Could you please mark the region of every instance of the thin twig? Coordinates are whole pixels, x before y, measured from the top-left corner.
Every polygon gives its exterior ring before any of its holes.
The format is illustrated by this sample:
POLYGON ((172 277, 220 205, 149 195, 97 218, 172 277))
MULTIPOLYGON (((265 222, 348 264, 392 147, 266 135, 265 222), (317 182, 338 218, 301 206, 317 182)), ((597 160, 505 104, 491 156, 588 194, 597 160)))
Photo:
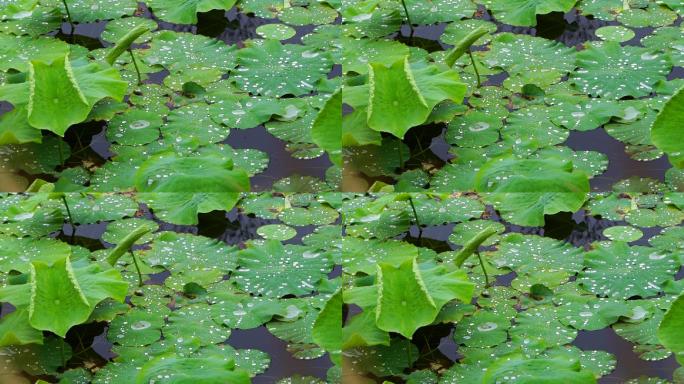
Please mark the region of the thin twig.
POLYGON ((65 207, 67 211, 69 222, 71 226, 72 231, 71 232, 71 243, 73 243, 74 242, 76 230, 72 215, 70 211, 70 208, 64 195, 62 195, 61 198, 65 207))
POLYGON ((415 223, 418 228, 419 232, 419 238, 421 237, 422 233, 421 223, 420 222, 418 216, 417 211, 413 202, 413 200, 411 196, 409 196, 408 200, 412 209, 415 223))
POLYGON ((485 288, 488 288, 489 286, 489 279, 488 274, 485 267, 484 263, 481 256, 479 252, 475 252, 475 253, 479 260, 483 273, 485 277, 485 288))
POLYGON ((144 285, 141 272, 138 264, 137 259, 135 255, 132 250, 128 250, 131 255, 133 259, 134 264, 136 269, 139 281, 139 287, 141 287, 144 285))
POLYGON ((131 49, 129 47, 128 51, 132 60, 137 76, 138 80, 138 85, 142 85, 142 79, 141 75, 137 62, 133 53, 131 49))
POLYGON ((477 78, 477 88, 480 88, 481 86, 481 82, 480 75, 478 70, 474 59, 472 53, 470 49, 468 49, 468 54, 470 58, 471 62, 477 78))
POLYGON ((65 8, 66 12, 67 18, 71 27, 70 35, 72 39, 72 43, 73 42, 73 38, 75 31, 75 25, 73 22, 68 5, 66 1, 67 0, 62 0, 62 2, 65 8))
POLYGON ((410 29, 410 37, 412 38, 414 34, 414 31, 411 19, 406 5, 405 0, 401 0, 406 16, 407 21, 410 29))

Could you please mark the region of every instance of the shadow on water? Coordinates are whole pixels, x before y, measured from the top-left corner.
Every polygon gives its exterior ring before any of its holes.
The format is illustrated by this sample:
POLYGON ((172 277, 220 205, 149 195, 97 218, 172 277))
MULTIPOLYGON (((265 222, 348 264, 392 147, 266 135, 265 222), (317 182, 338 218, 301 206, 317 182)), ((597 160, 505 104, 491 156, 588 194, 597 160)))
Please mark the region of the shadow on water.
POLYGON ((248 330, 233 330, 226 343, 236 348, 244 348, 257 349, 268 352, 270 356, 271 362, 266 372, 256 376, 252 379, 252 383, 257 384, 271 384, 283 378, 295 375, 320 377, 325 379, 327 370, 333 365, 327 354, 319 358, 308 360, 295 359, 287 350, 287 343, 271 334, 266 327, 262 326, 248 330))

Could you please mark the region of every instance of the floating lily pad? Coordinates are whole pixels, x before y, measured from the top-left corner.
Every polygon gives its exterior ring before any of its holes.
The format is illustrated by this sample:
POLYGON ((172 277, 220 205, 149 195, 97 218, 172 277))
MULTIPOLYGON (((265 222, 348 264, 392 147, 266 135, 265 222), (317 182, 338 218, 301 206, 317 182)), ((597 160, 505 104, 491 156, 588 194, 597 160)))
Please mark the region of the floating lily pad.
POLYGON ((640 239, 643 235, 642 231, 637 228, 629 226, 613 226, 615 227, 610 227, 604 230, 603 234, 610 239, 616 241, 620 241, 631 242, 640 239))
POLYGON ((258 228, 256 233, 266 239, 271 239, 284 241, 296 236, 297 232, 295 229, 286 225, 278 224, 274 224, 270 225, 266 225, 258 228))
POLYGON ((256 28, 257 35, 258 34, 264 38, 270 39, 281 40, 285 40, 293 37, 296 33, 295 29, 284 24, 273 23, 275 24, 264 24, 256 28))
POLYGON ((598 28, 595 32, 596 36, 604 40, 609 41, 624 42, 630 40, 635 37, 635 33, 630 29, 620 26, 603 26, 605 27, 598 28))

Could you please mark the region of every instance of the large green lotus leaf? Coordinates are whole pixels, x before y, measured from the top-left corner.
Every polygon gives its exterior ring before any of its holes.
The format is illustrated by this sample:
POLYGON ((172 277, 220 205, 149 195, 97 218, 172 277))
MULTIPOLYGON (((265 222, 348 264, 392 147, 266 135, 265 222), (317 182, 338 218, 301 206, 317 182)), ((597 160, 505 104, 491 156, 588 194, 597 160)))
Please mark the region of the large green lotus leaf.
POLYGON ((292 99, 286 100, 281 100, 276 98, 256 97, 251 97, 241 94, 226 93, 223 82, 213 84, 217 87, 204 97, 212 104, 209 111, 213 120, 218 123, 221 123, 231 128, 237 128, 241 129, 252 128, 269 121, 273 115, 278 115, 287 120, 297 117, 301 111, 294 103, 292 99))
POLYGON ((198 192, 196 193, 142 193, 137 195, 140 200, 151 207, 158 218, 173 224, 182 225, 196 225, 199 221, 198 214, 214 211, 230 211, 240 197, 238 192, 210 193, 198 192))
POLYGON ((616 42, 607 41, 588 44, 586 48, 578 53, 576 63, 578 69, 571 74, 570 81, 581 91, 592 96, 610 99, 617 99, 627 96, 639 97, 649 95, 658 81, 665 81, 671 67, 669 58, 660 52, 645 48, 626 46, 622 46, 616 42))
MULTIPOLYGON (((64 195, 71 212, 71 216, 74 222, 80 224, 90 224, 102 221, 116 220, 128 216, 133 216, 138 209, 138 205, 131 197, 120 194, 116 194, 94 193, 86 195, 72 193, 64 195)), ((66 208, 59 199, 49 202, 62 211, 64 217, 69 217, 66 208)))
POLYGON ((684 227, 676 227, 664 228, 659 235, 654 236, 649 239, 649 244, 656 248, 669 252, 684 251, 684 227))
POLYGON ((511 113, 507 118, 507 124, 501 131, 502 137, 513 146, 520 146, 533 148, 546 147, 564 142, 569 136, 569 131, 554 124, 552 120, 553 112, 551 109, 541 106, 530 106, 530 107, 517 110, 511 113))
POLYGON ((428 1, 418 0, 406 0, 406 6, 409 13, 410 19, 413 24, 431 24, 443 22, 450 22, 473 16, 478 7, 469 0, 432 0, 428 1))
POLYGON ((378 377, 388 376, 403 375, 404 370, 413 364, 419 358, 420 354, 418 348, 409 340, 401 338, 392 338, 391 345, 379 345, 370 347, 352 348, 345 352, 354 357, 345 364, 344 371, 345 375, 349 375, 370 373, 378 377))
POLYGON ((342 144, 341 140, 342 132, 342 126, 341 122, 342 114, 342 91, 340 89, 329 98, 314 120, 311 130, 312 140, 321 148, 327 151, 332 162, 340 167, 342 163, 342 144))
MULTIPOLYGON (((107 23, 105 30, 101 33, 101 38, 106 41, 114 43, 125 36, 128 32, 138 26, 142 25, 149 28, 150 31, 157 29, 158 26, 156 21, 140 17, 125 17, 127 18, 116 19, 107 23)), ((142 44, 147 42, 152 38, 152 34, 150 32, 146 32, 134 41, 135 44, 142 44)))
POLYGON ((164 323, 164 317, 167 313, 161 312, 134 309, 124 314, 119 316, 110 322, 107 332, 107 336, 110 341, 119 345, 128 346, 143 346, 151 344, 155 342, 161 338, 161 329, 164 323))
POLYGON ((17 36, 0 34, 0 70, 5 71, 9 69, 14 69, 23 72, 28 71, 30 60, 46 62, 51 62, 56 59, 62 58, 69 53, 69 45, 61 40, 46 37, 32 38, 24 36, 17 36))
POLYGON ((504 125, 500 118, 492 116, 485 112, 477 111, 473 111, 457 117, 451 121, 445 134, 445 140, 450 144, 466 147, 479 148, 491 144, 499 140, 500 134, 499 130, 504 125))
POLYGON ((31 326, 29 319, 29 311, 27 307, 17 308, 15 311, 3 316, 0 320, 0 346, 13 346, 31 344, 39 344, 43 342, 43 332, 31 326))
POLYGON ((161 132, 166 140, 180 142, 184 140, 191 142, 193 146, 200 145, 205 145, 222 141, 229 135, 229 129, 213 120, 211 115, 213 107, 204 103, 194 103, 172 110, 167 117, 167 123, 161 127, 161 132))
POLYGON ((379 328, 388 332, 397 332, 410 340, 416 329, 429 324, 435 319, 439 309, 428 293, 427 288, 421 276, 415 258, 406 261, 397 267, 384 263, 378 264, 377 274, 378 286, 378 304, 376 310, 376 323, 379 328))
POLYGON ((48 4, 41 4, 30 10, 16 10, 7 12, 7 8, 4 13, 0 10, 0 17, 3 21, 0 25, 0 32, 15 35, 28 35, 33 37, 37 37, 58 29, 63 21, 62 17, 56 9, 48 4))
POLYGON ((281 297, 289 294, 300 295, 308 294, 314 290, 314 284, 325 277, 332 267, 332 263, 327 254, 307 247, 292 245, 283 245, 277 240, 267 240, 263 242, 251 242, 248 247, 238 253, 238 268, 232 277, 239 288, 252 293, 259 294, 269 297, 281 297))
POLYGON ((155 357, 144 364, 137 373, 135 381, 136 384, 145 384, 158 380, 159 377, 163 377, 165 383, 174 384, 192 383, 205 384, 224 382, 238 384, 249 384, 251 381, 247 371, 235 367, 234 359, 222 356, 194 357, 184 357, 174 354, 163 354, 155 357))
POLYGON ((607 327, 613 324, 622 316, 627 316, 631 312, 628 306, 624 302, 620 300, 598 298, 594 296, 582 295, 570 295, 561 297, 556 301, 558 305, 557 312, 559 321, 565 325, 571 326, 579 330, 599 330, 607 327))
POLYGON ((283 45, 278 40, 267 40, 263 44, 246 48, 239 50, 237 56, 238 68, 232 78, 240 88, 254 95, 271 96, 282 96, 288 94, 299 96, 308 94, 315 90, 318 82, 324 78, 333 65, 328 53, 315 50, 305 46, 290 44, 283 45))
POLYGON ((332 224, 337 220, 339 213, 334 209, 324 204, 312 203, 308 208, 300 207, 292 207, 282 210, 277 217, 286 224, 295 226, 318 225, 332 224))
POLYGON ((577 335, 577 331, 562 324, 557 318, 555 307, 548 305, 541 305, 519 313, 515 319, 515 325, 508 331, 514 342, 526 344, 532 342, 537 342, 547 347, 557 346, 571 343, 577 335))
POLYGON ((684 115, 684 88, 680 88, 674 96, 667 102, 662 110, 657 116, 651 128, 651 139, 658 148, 667 153, 669 160, 675 167, 684 168, 684 141, 681 140, 683 131, 681 120, 684 115))
POLYGON ((166 30, 153 33, 153 39, 148 50, 144 51, 142 60, 150 66, 160 65, 172 72, 181 72, 200 62, 206 69, 218 69, 225 71, 233 69, 235 65, 237 47, 227 45, 221 40, 193 34, 166 30))
POLYGON ((621 337, 635 344, 633 348, 634 352, 642 359, 651 361, 658 360, 662 360, 670 356, 671 352, 660 344, 657 334, 659 324, 662 322, 665 312, 661 310, 656 310, 652 316, 644 320, 644 314, 652 315, 640 307, 635 307, 635 312, 634 317, 641 317, 635 321, 630 318, 626 319, 632 322, 620 322, 613 325, 614 331, 621 337))
POLYGON ((144 235, 133 243, 138 245, 147 243, 152 240, 154 236, 152 233, 158 231, 159 225, 154 221, 142 218, 126 218, 124 219, 115 221, 108 223, 106 231, 102 235, 102 240, 112 244, 118 244, 124 240, 128 234, 132 232, 139 227, 144 226, 150 229, 150 233, 144 235))
POLYGON ((340 331, 342 327, 342 291, 340 288, 330 297, 314 322, 312 330, 312 338, 314 342, 326 350, 332 355, 341 353, 342 347, 342 339, 340 331))
POLYGON ((652 49, 660 49, 669 53, 673 63, 681 63, 684 59, 684 28, 680 25, 679 27, 673 26, 658 28, 650 34, 641 39, 641 43, 646 47, 652 49))
POLYGON ((32 142, 40 143, 42 139, 41 133, 29 124, 28 119, 26 105, 18 105, 12 110, 1 115, 0 116, 0 145, 13 144, 22 144, 32 142))
POLYGON ((572 162, 575 169, 585 173, 590 179, 605 172, 608 167, 608 156, 604 153, 593 151, 574 151, 566 146, 553 146, 541 149, 531 156, 533 158, 543 159, 549 157, 562 157, 572 162))
POLYGON ((364 346, 385 345, 390 345, 390 340, 389 333, 378 328, 376 324, 376 318, 375 307, 371 309, 362 311, 361 313, 351 318, 342 329, 343 350, 347 350, 354 347, 364 346))
POLYGON ((670 306, 658 328, 657 335, 659 340, 665 347, 674 352, 676 357, 680 364, 684 363, 684 339, 682 336, 681 332, 684 327, 684 295, 680 295, 670 306))
POLYGON ((415 258, 411 258, 396 266, 385 263, 379 263, 377 269, 377 294, 376 323, 378 328, 390 332, 397 332, 410 339, 419 327, 432 323, 443 306, 448 302, 455 299, 467 302, 471 299, 474 285, 468 282, 465 272, 459 270, 449 271, 445 266, 425 266, 419 267, 415 258))
MULTIPOLYGON (((279 13, 278 18, 281 21, 290 25, 298 26, 326 24, 334 22, 338 16, 337 11, 329 6, 322 4, 318 4, 314 2, 310 2, 306 8, 302 6, 294 6, 286 7, 279 13)), ((334 3, 327 3, 332 6, 334 3)), ((284 24, 279 25, 284 26, 284 24)))
POLYGON ((555 41, 532 36, 508 33, 496 34, 492 41, 490 50, 485 54, 483 62, 491 68, 500 68, 505 70, 510 74, 526 73, 532 70, 542 68, 555 71, 564 74, 574 70, 575 50, 555 41))
POLYGON ((565 358, 528 358, 521 354, 512 354, 500 358, 492 363, 486 370, 482 380, 482 384, 492 384, 504 382, 508 383, 525 384, 553 384, 557 383, 580 384, 588 384, 597 383, 592 371, 584 369, 579 360, 572 360, 565 358))
MULTIPOLYGON (((402 141, 386 137, 382 139, 381 145, 370 145, 345 147, 346 160, 351 164, 350 168, 355 169, 371 177, 378 176, 387 176, 396 175, 396 170, 404 164, 410 152, 409 147, 402 141)), ((378 134, 380 132, 372 131, 378 134)))
POLYGON ((356 38, 367 37, 371 39, 379 38, 400 30, 402 24, 405 20, 396 6, 391 9, 385 8, 377 9, 374 11, 367 8, 365 9, 354 9, 347 18, 344 10, 342 16, 348 21, 344 23, 341 28, 343 35, 350 36, 356 38))
POLYGON ((233 169, 233 164, 231 158, 227 156, 222 156, 214 152, 210 152, 194 156, 182 156, 173 152, 164 152, 158 155, 151 157, 140 166, 135 175, 134 183, 138 192, 177 193, 214 193, 241 192, 249 190, 249 179, 247 173, 241 169, 233 169))
POLYGON ((629 27, 637 28, 654 27, 660 27, 672 24, 677 18, 677 13, 671 10, 666 6, 654 3, 650 3, 648 7, 640 8, 634 8, 626 9, 618 15, 617 20, 621 23, 629 27))
POLYGON ((442 200, 418 198, 414 198, 413 200, 420 224, 428 226, 439 225, 446 223, 466 221, 470 219, 480 217, 484 212, 484 205, 478 200, 465 197, 450 197, 442 200))
POLYGON ((459 75, 454 71, 432 65, 417 64, 409 65, 408 56, 388 67, 382 64, 371 63, 369 77, 368 126, 377 131, 388 132, 401 139, 410 128, 424 123, 435 106, 444 100, 451 100, 460 104, 465 94, 465 85, 459 81, 459 75))
POLYGON ((162 117, 156 112, 145 111, 137 108, 127 110, 124 114, 118 114, 109 120, 106 132, 107 139, 111 142, 115 142, 124 145, 142 145, 150 143, 158 139, 160 135, 159 129, 163 123, 162 117))
POLYGON ((324 350, 314 343, 312 335, 313 324, 316 318, 318 312, 313 310, 305 312, 293 306, 295 316, 291 316, 287 321, 274 321, 267 324, 267 329, 274 335, 279 338, 288 342, 287 349, 292 353, 293 357, 301 359, 312 359, 320 357, 326 354, 324 350))
POLYGON ((399 211, 387 209, 379 213, 361 211, 357 212, 364 216, 355 218, 355 224, 347 226, 346 231, 347 235, 357 237, 368 239, 372 238, 385 239, 391 238, 400 234, 408 230, 410 225, 410 219, 408 211, 404 210, 399 211))
POLYGON ((341 63, 345 73, 354 72, 360 74, 366 74, 368 71, 368 63, 380 63, 388 66, 409 55, 409 50, 407 46, 399 42, 391 40, 355 39, 344 37, 340 39, 343 49, 343 53, 341 63))
POLYGON ((547 14, 553 12, 569 12, 578 0, 483 0, 484 5, 492 12, 494 17, 500 22, 516 26, 534 26, 537 24, 536 15, 547 14))
MULTIPOLYGON (((119 18, 124 15, 132 15, 138 9, 137 4, 134 0, 80 0, 78 1, 67 1, 72 20, 81 23, 86 23, 98 20, 103 20, 119 18)), ((66 15, 66 10, 62 2, 55 2, 60 8, 62 15, 66 15)))
POLYGON ((201 236, 170 232, 161 232, 153 242, 150 249, 142 251, 140 259, 150 266, 162 266, 175 273, 181 273, 193 271, 206 272, 218 269, 224 275, 235 269, 236 263, 235 249, 227 246, 223 243, 201 236))
POLYGON ((506 318, 485 310, 481 310, 459 322, 454 333, 454 340, 459 343, 471 347, 491 347, 506 341, 508 338, 507 330, 511 327, 510 319, 506 318))
POLYGON ((220 343, 226 340, 230 337, 231 331, 228 327, 214 321, 211 317, 211 312, 209 306, 204 303, 198 303, 182 307, 169 314, 167 324, 163 327, 162 331, 165 337, 174 340, 178 347, 194 350, 198 346, 205 346, 220 343))
POLYGON ((395 267, 400 265, 408 259, 414 258, 418 256, 418 248, 411 244, 405 242, 394 240, 381 241, 374 239, 361 239, 347 236, 343 238, 342 242, 343 256, 343 263, 345 272, 352 274, 359 272, 371 274, 375 271, 375 265, 380 262, 394 265, 395 267))
POLYGON ((156 16, 165 21, 178 24, 197 24, 197 13, 202 12, 206 12, 217 9, 222 10, 228 10, 235 5, 236 0, 151 0, 148 4, 156 16))
POLYGON ((27 109, 29 125, 37 128, 49 130, 63 136, 67 128, 71 125, 85 120, 91 110, 87 100, 73 78, 72 69, 67 56, 53 60, 50 65, 40 61, 31 61, 29 73, 29 79, 31 92, 27 109))
POLYGON ((515 224, 531 226, 541 226, 544 222, 544 215, 557 213, 563 211, 574 212, 580 208, 588 197, 589 187, 588 177, 582 172, 575 170, 571 162, 555 157, 550 157, 543 160, 529 159, 518 159, 512 156, 503 156, 489 161, 479 170, 475 179, 475 191, 486 193, 486 199, 491 202, 502 214, 505 218, 515 224))
POLYGON ((634 296, 645 298, 658 293, 661 289, 660 285, 665 281, 672 278, 679 266, 679 261, 676 256, 649 247, 637 246, 630 247, 625 242, 611 242, 606 244, 597 242, 594 249, 586 253, 584 262, 586 269, 580 273, 578 281, 582 286, 591 292, 601 296, 622 299, 627 299, 634 296))
POLYGON ((76 279, 68 257, 64 257, 50 265, 40 261, 32 261, 31 266, 31 302, 29 308, 29 322, 32 327, 41 330, 47 330, 63 337, 72 326, 85 322, 91 313, 91 306, 76 279))
POLYGON ((66 243, 50 239, 39 239, 27 237, 22 238, 18 238, 10 236, 0 235, 0 270, 6 273, 13 270, 28 274, 31 261, 42 261, 50 265, 57 260, 65 257, 71 255, 71 247, 66 243))
POLYGON ((579 271, 582 267, 582 259, 583 253, 581 249, 555 239, 533 235, 511 234, 502 239, 497 250, 487 255, 498 268, 507 267, 519 274, 528 274, 540 270, 565 271, 571 273, 579 271))
POLYGON ((593 99, 567 95, 562 95, 553 98, 553 105, 551 108, 551 119, 554 123, 572 130, 585 131, 592 130, 610 121, 611 117, 618 117, 623 116, 623 108, 617 102, 609 100, 593 99))
POLYGON ((210 308, 214 321, 224 324, 230 328, 245 329, 250 329, 258 327, 271 320, 276 315, 287 316, 288 310, 287 305, 282 301, 272 298, 252 297, 248 295, 238 295, 233 292, 225 291, 210 292, 210 302, 213 303, 210 308))
POLYGON ((70 125, 86 120, 92 108, 96 102, 104 98, 109 97, 118 100, 122 100, 127 88, 127 83, 121 80, 119 72, 112 68, 106 68, 102 64, 79 61, 72 66, 67 55, 53 60, 50 64, 39 61, 32 61, 30 65, 29 79, 26 85, 30 90, 27 102, 28 123, 36 128, 49 130, 61 136, 70 125))

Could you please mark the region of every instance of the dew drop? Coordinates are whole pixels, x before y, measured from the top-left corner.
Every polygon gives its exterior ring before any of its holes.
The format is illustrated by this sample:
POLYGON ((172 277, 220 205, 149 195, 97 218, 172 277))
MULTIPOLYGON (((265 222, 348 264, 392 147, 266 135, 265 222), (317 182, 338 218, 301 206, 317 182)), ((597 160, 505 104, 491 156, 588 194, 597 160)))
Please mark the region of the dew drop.
POLYGON ((139 120, 132 122, 129 126, 131 129, 136 130, 142 129, 147 127, 150 126, 150 122, 145 120, 139 120))

